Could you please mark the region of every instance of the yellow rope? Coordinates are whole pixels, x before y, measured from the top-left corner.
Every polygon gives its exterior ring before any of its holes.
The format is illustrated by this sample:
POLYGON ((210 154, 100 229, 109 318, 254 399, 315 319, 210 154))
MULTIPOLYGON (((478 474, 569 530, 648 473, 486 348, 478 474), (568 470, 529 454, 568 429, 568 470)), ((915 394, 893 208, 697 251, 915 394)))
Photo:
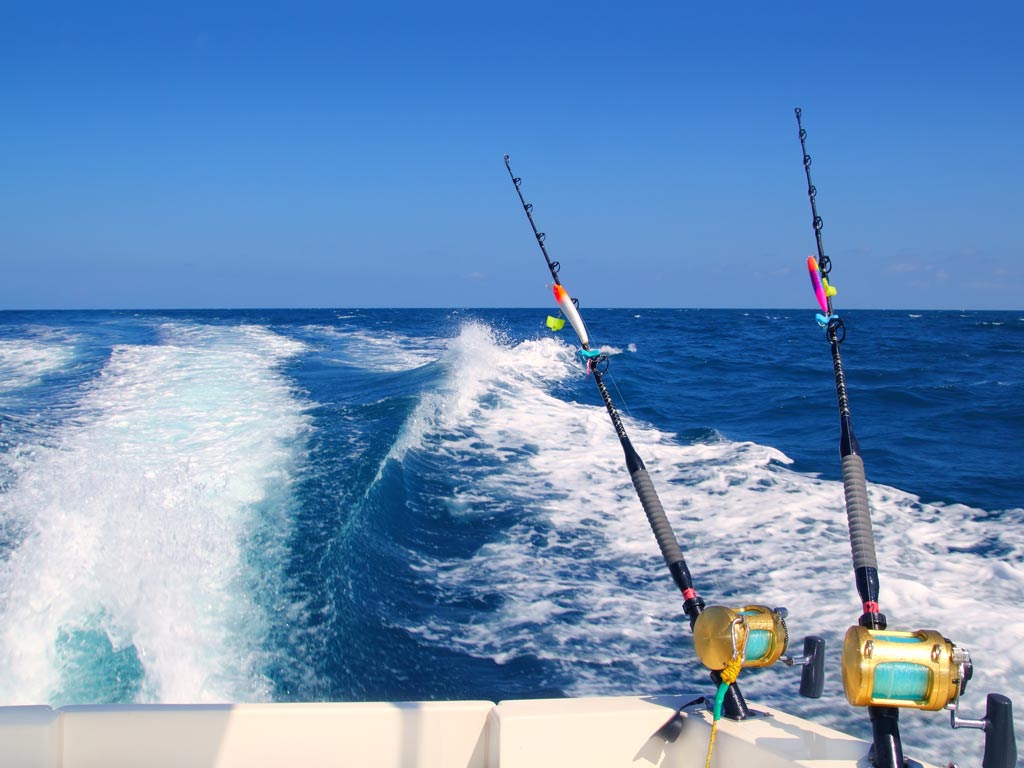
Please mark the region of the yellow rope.
POLYGON ((711 764, 712 755, 717 729, 718 721, 717 719, 713 721, 707 755, 706 759, 705 768, 710 768, 711 764))
POLYGON ((721 676, 723 683, 730 685, 735 682, 742 668, 742 657, 738 655, 731 660, 722 671, 721 676))
POLYGON ((742 652, 737 652, 736 656, 726 665, 721 674, 721 683, 719 687, 713 712, 713 720, 706 759, 705 768, 710 768, 712 756, 717 730, 718 722, 721 715, 721 708, 725 693, 730 685, 736 681, 742 667, 742 652))

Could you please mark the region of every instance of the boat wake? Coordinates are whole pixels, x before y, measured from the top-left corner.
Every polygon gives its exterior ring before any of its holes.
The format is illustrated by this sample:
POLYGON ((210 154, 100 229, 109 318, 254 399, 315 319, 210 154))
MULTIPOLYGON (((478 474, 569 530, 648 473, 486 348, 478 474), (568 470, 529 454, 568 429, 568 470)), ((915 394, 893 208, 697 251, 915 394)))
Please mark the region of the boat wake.
POLYGON ((280 363, 301 351, 300 345, 255 326, 229 329, 167 325, 162 345, 118 345, 97 378, 85 387, 74 415, 62 427, 53 444, 9 457, 16 480, 0 501, 0 518, 20 532, 0 567, 0 699, 5 703, 144 701, 218 701, 269 698, 269 688, 263 677, 267 593, 275 591, 291 502, 289 484, 306 428, 305 405, 277 370, 280 363))

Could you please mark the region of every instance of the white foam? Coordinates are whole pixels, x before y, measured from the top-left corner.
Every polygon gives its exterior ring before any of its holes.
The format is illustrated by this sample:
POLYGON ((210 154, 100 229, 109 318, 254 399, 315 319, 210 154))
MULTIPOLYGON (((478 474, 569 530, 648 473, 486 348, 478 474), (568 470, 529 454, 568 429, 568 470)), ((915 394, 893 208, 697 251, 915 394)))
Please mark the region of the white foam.
POLYGON ((0 339, 0 393, 23 389, 39 383, 45 376, 68 366, 75 358, 75 351, 68 339, 50 339, 24 338, 26 339, 0 339))
POLYGON ((307 326, 305 330, 323 337, 329 345, 329 349, 338 353, 335 362, 377 372, 401 372, 415 369, 435 361, 444 347, 440 340, 428 338, 413 339, 398 333, 329 326, 307 326))
POLYGON ((282 511, 307 422, 303 404, 276 368, 302 345, 257 327, 163 326, 164 345, 116 347, 98 378, 86 389, 74 418, 46 449, 41 447, 17 459, 15 487, 0 498, 0 520, 22 519, 28 533, 0 568, 0 702, 39 703, 65 694, 74 670, 62 669, 55 644, 63 631, 104 630, 115 650, 133 645, 145 675, 139 699, 159 701, 240 701, 269 697, 269 687, 259 671, 266 658, 262 645, 270 621, 253 597, 274 587, 275 564, 287 527, 282 511), (263 529, 263 551, 251 552, 249 539, 263 529))
MULTIPOLYGON (((456 599, 468 595, 499 601, 500 610, 462 622, 440 616, 418 631, 423 638, 500 662, 535 656, 564 671, 567 692, 576 695, 684 690, 707 685, 705 673, 696 665, 680 604, 624 466, 621 449, 603 407, 563 401, 551 393, 579 371, 570 348, 552 340, 502 343, 482 327, 468 327, 455 343, 448 383, 416 409, 396 458, 415 447, 445 453, 472 478, 473 491, 452 500, 452 514, 496 516, 505 521, 505 531, 467 560, 421 560, 418 567, 456 599)), ((648 466, 687 557, 697 587, 709 602, 736 606, 752 603, 789 607, 792 635, 822 634, 829 644, 827 697, 816 703, 796 698, 797 674, 784 670, 744 673, 741 681, 752 697, 865 734, 867 714, 848 707, 841 692, 839 655, 843 633, 861 613, 853 581, 842 484, 790 470, 788 458, 772 447, 725 441, 689 445, 646 424, 626 419, 627 430, 648 466)), ((1024 679, 1024 649, 1016 611, 1024 583, 1024 512, 1012 511, 997 519, 961 505, 931 505, 892 487, 869 486, 882 584, 882 605, 892 629, 936 628, 974 653, 976 672, 965 706, 983 709, 986 691, 1018 692, 1024 679), (979 553, 995 539, 1006 553, 997 558, 979 553)), ((903 720, 907 742, 935 762, 973 756, 976 744, 948 730, 945 714, 909 713, 903 720)))
MULTIPOLYGON (((401 461, 410 447, 421 446, 425 434, 451 434, 476 421, 481 409, 491 410, 487 398, 506 397, 519 386, 526 386, 538 391, 537 382, 553 382, 572 376, 575 368, 573 361, 574 352, 551 337, 524 342, 517 347, 515 355, 510 355, 508 349, 491 328, 479 322, 466 322, 458 336, 451 341, 440 361, 449 371, 437 389, 422 396, 418 405, 407 421, 385 460, 401 461)), ((496 444, 476 445, 475 452, 479 455, 499 450, 496 444)))

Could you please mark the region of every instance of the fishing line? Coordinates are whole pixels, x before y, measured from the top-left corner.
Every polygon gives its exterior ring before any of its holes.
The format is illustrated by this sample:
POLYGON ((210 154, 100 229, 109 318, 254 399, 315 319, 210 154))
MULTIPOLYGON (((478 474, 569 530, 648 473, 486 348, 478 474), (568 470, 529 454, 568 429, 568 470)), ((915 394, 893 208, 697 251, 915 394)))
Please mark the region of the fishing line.
MULTIPOLYGON (((705 583, 709 585, 713 592, 721 592, 721 584, 716 572, 707 558, 703 549, 698 547, 695 551, 688 553, 703 566, 702 577, 705 583)), ((631 413, 626 399, 622 394, 618 386, 616 378, 608 367, 605 374, 611 381, 622 407, 630 418, 634 418, 631 413)), ((677 501, 673 506, 680 509, 683 505, 677 501)), ((669 494, 672 495, 670 487, 669 494)))
POLYGON ((633 418, 631 411, 628 405, 628 402, 622 394, 617 382, 616 377, 610 371, 610 366, 606 370, 606 374, 611 381, 623 409, 630 418, 633 418))

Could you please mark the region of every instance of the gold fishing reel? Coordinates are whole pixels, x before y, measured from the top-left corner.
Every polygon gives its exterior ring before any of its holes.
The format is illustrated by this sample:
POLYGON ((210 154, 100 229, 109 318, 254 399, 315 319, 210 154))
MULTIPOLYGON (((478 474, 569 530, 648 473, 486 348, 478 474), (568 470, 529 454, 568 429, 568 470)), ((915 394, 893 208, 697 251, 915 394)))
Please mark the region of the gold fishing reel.
POLYGON ((787 648, 789 638, 784 609, 773 609, 760 605, 750 605, 738 609, 721 606, 710 606, 699 615, 693 627, 695 651, 703 664, 709 669, 715 671, 723 670, 733 659, 740 659, 744 668, 769 666, 779 660, 787 648))
POLYGON ((959 648, 935 630, 921 630, 913 632, 868 629, 860 625, 848 628, 844 641, 842 673, 845 693, 849 702, 856 706, 891 706, 936 711, 956 702, 973 670, 969 654, 965 649, 959 648))

